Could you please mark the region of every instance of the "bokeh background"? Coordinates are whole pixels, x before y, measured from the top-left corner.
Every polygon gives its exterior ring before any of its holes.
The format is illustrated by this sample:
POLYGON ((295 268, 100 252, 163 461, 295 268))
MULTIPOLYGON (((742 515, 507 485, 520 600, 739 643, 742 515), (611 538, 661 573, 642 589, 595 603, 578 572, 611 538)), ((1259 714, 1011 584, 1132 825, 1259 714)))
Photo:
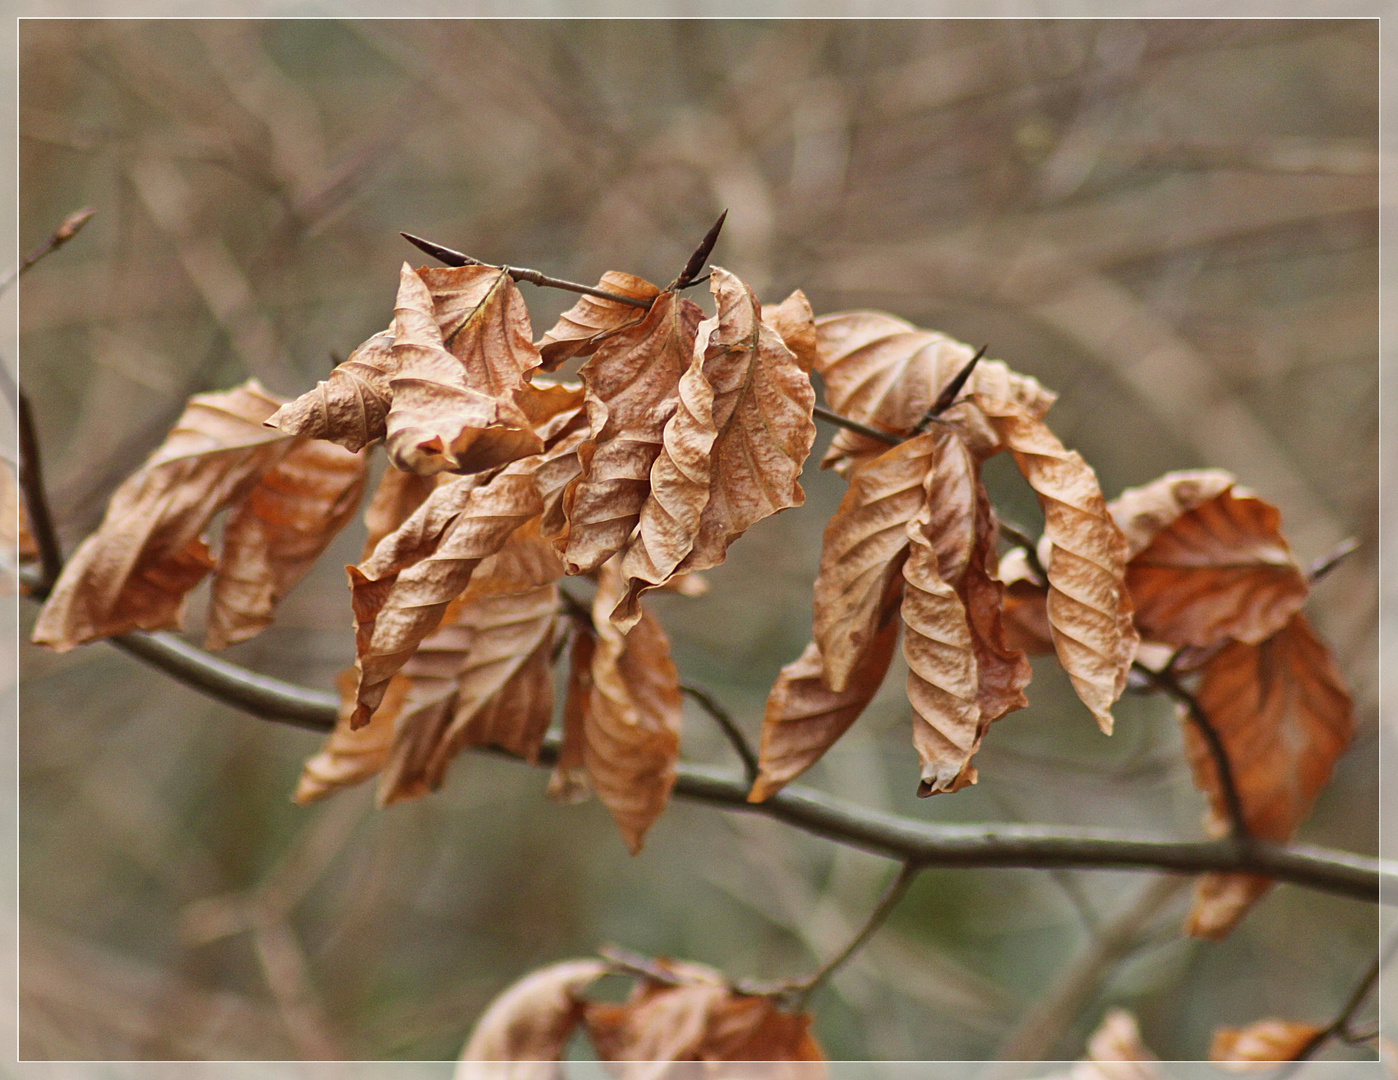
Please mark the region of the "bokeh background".
MULTIPOLYGON (((190 394, 256 377, 294 396, 389 318, 406 229, 491 260, 587 281, 613 267, 668 281, 720 208, 731 212, 715 258, 774 300, 801 286, 819 312, 874 306, 978 344, 1061 392, 1050 423, 1096 467, 1109 496, 1175 468, 1222 465, 1276 504, 1304 560, 1353 535, 1364 546, 1318 587, 1310 607, 1356 691, 1360 733, 1301 836, 1361 852, 1377 850, 1378 29, 1376 21, 419 22, 20 22, 20 250, 33 249, 72 208, 98 208, 84 235, 21 281, 19 365, 44 435, 52 497, 70 550, 99 520, 110 492, 156 446, 190 394)), ((217 706, 104 644, 59 656, 23 647, 20 752, 20 1054, 22 1058, 452 1058, 486 1001, 525 970, 611 942, 767 979, 802 974, 841 945, 877 897, 893 867, 769 822, 676 802, 632 860, 600 805, 550 805, 542 772, 477 755, 460 759, 435 797, 378 812, 367 789, 299 809, 288 798, 317 737, 217 706)), ((1131 1007, 1162 1058, 1205 1057, 1212 1028, 1272 1015, 1326 1021, 1373 956, 1379 926, 1371 906, 1281 886, 1221 945, 1181 937, 1188 883, 1137 872, 926 871, 886 928, 817 1000, 818 1032, 832 1058, 1073 1057, 1107 1006, 1131 1007)), ((1013 820, 1100 824, 1197 836, 1204 802, 1190 785, 1173 710, 1157 700, 1124 699, 1113 739, 1103 739, 1058 672, 1039 663, 1028 709, 996 724, 978 758, 981 784, 955 796, 919 801, 902 672, 807 780, 856 802, 939 821, 1013 820)), ((806 475, 807 505, 760 524, 735 546, 703 599, 658 599, 683 674, 728 704, 755 740, 766 689, 806 642, 821 531, 845 485, 817 468, 825 429, 806 475)), ((356 524, 287 602, 275 627, 230 655, 251 668, 328 689, 353 653, 343 569, 363 540, 356 524)), ((989 477, 1005 516, 1037 529, 1034 499, 1001 460, 989 477)), ((730 762, 711 723, 687 715, 684 752, 695 761, 730 762)), ((523 286, 540 334, 571 298, 523 286)))

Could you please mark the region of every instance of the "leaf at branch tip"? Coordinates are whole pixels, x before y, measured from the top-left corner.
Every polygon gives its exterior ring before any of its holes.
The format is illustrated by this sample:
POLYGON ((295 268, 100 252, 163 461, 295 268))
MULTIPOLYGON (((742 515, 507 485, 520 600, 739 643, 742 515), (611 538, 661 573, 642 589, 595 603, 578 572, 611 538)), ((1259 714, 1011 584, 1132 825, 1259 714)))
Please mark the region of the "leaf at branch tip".
MULTIPOLYGON (((918 328, 901 319, 876 311, 856 311, 823 316, 816 320, 818 347, 816 368, 825 382, 827 403, 835 412, 893 434, 906 435, 925 415, 941 391, 975 354, 973 348, 939 333, 918 328)), ((963 391, 1019 404, 1034 418, 1046 415, 1056 396, 1030 377, 1014 372, 998 360, 979 361, 963 391)), ((885 443, 841 429, 821 465, 846 473, 852 466, 884 452, 885 443)))
POLYGON ((367 477, 368 457, 364 452, 354 453, 332 443, 315 439, 292 448, 256 485, 226 523, 212 588, 206 646, 215 650, 250 638, 272 623, 275 607, 304 576, 357 509, 367 477))
MULTIPOLYGON (((1332 775, 1334 764, 1350 743, 1355 729, 1352 700, 1327 646, 1317 638, 1304 615, 1298 612, 1283 629, 1260 645, 1231 642, 1205 663, 1196 697, 1227 752, 1250 832, 1258 838, 1280 842, 1289 840, 1332 775)), ((1239 874, 1206 874, 1200 878, 1188 931, 1197 937, 1224 937, 1271 884, 1268 879, 1239 874)), ((1184 733, 1196 784, 1210 796, 1210 831, 1220 835, 1227 830, 1227 814, 1212 757, 1193 725, 1185 722, 1184 733)))
POLYGON ((813 765, 848 729, 875 697, 889 669, 897 642, 899 623, 895 608, 890 606, 878 631, 851 674, 846 689, 838 693, 828 689, 823 682, 824 665, 817 644, 809 643, 800 658, 784 667, 766 702, 759 759, 760 772, 747 801, 762 803, 813 765))
MULTIPOLYGON (((823 1062, 824 1054, 810 1032, 810 1015, 781 1011, 770 996, 743 994, 730 987, 719 972, 699 964, 657 960, 655 965, 676 981, 642 978, 624 1004, 587 1003, 583 1019, 600 1060, 623 1063, 617 1074, 624 1080, 638 1080, 642 1077, 678 1079, 682 1070, 657 1070, 659 1062, 738 1061, 752 1063, 823 1062)), ((770 1064, 764 1069, 750 1063, 744 1074, 776 1080, 823 1080, 824 1068, 780 1068, 770 1064)))
POLYGON ((397 372, 402 359, 393 352, 393 332, 392 328, 372 336, 355 349, 346 360, 333 370, 328 380, 320 381, 314 389, 281 407, 266 420, 267 425, 285 433, 332 441, 352 451, 358 451, 386 435, 386 420, 392 400, 390 381, 397 372))
POLYGON ((325 798, 341 789, 359 784, 378 774, 389 759, 393 744, 395 720, 409 686, 409 681, 401 675, 394 678, 387 689, 383 702, 368 725, 357 729, 350 728, 350 719, 354 711, 357 673, 353 667, 341 672, 337 679, 341 704, 336 726, 324 742, 320 751, 305 762, 293 799, 297 804, 306 805, 325 798))
POLYGON ((356 626, 357 663, 362 674, 353 726, 364 725, 377 706, 387 683, 440 622, 448 604, 465 590, 478 564, 501 548, 518 527, 539 515, 543 506, 532 475, 541 460, 536 456, 513 463, 486 478, 468 475, 441 485, 398 530, 383 539, 363 565, 348 567, 356 626))
POLYGON ((115 491, 99 530, 85 540, 67 564, 34 628, 33 641, 64 651, 82 643, 137 629, 152 630, 181 625, 185 596, 216 564, 201 534, 215 512, 236 504, 298 443, 263 423, 281 404, 254 379, 231 391, 195 395, 159 449, 115 491))
POLYGON ((1136 624, 1145 638, 1176 646, 1214 647, 1228 639, 1257 643, 1279 630, 1303 604, 1310 589, 1305 575, 1280 532, 1279 511, 1235 483, 1231 475, 1218 469, 1169 473, 1145 487, 1125 491, 1109 508, 1131 544, 1126 582, 1134 603, 1136 624))
POLYGON ((529 973, 494 999, 481 1016, 465 1046, 455 1074, 455 1080, 548 1080, 561 1074, 556 1065, 540 1069, 540 1063, 560 1060, 577 1024, 581 1021, 585 1002, 580 995, 609 970, 603 960, 579 959, 557 963, 529 973), (511 1065, 481 1066, 482 1062, 515 1063, 511 1065))
POLYGON ((722 267, 712 268, 711 284, 718 315, 704 323, 696 337, 694 359, 680 381, 678 407, 664 429, 664 448, 652 466, 650 491, 621 567, 629 588, 614 617, 624 627, 638 618, 637 598, 643 589, 665 583, 674 573, 706 570, 722 563, 728 547, 751 526, 776 512, 804 502, 799 476, 814 439, 814 390, 780 335, 762 322, 760 305, 747 285, 722 267))
POLYGON ((803 371, 809 373, 817 367, 819 342, 813 312, 806 296, 802 290, 796 289, 787 299, 776 305, 763 305, 761 311, 762 322, 779 334, 803 371))
POLYGON ((909 545, 907 525, 926 503, 924 484, 937 451, 939 433, 928 433, 909 440, 856 468, 841 504, 825 529, 820 568, 814 587, 814 638, 825 664, 825 685, 836 694, 845 690, 858 663, 877 632, 887 592, 899 586, 903 558, 909 545))
POLYGON ((601 568, 592 612, 598 638, 591 665, 591 688, 584 716, 583 760, 595 791, 613 815, 632 854, 640 852, 645 833, 664 810, 676 777, 682 704, 678 673, 670 656, 669 639, 655 617, 645 610, 631 630, 623 632, 608 617, 619 599, 624 585, 614 562, 601 568))
POLYGON ((1045 535, 1049 543, 1047 610, 1057 655, 1081 700, 1089 707, 1105 734, 1112 731, 1111 705, 1121 696, 1140 637, 1131 621, 1131 600, 1124 583, 1128 543, 1108 511, 1095 474, 1077 452, 1067 451, 1046 425, 1018 404, 977 395, 974 403, 1012 453, 1021 472, 1037 494, 1045 515, 1045 535))
POLYGON ((696 332, 704 314, 693 302, 669 292, 658 294, 642 321, 608 336, 581 369, 592 436, 579 448, 580 473, 565 497, 568 526, 558 539, 570 575, 590 572, 624 546, 636 525, 649 490, 651 467, 662 448, 664 428, 677 406, 680 376, 692 359, 696 332))
MULTIPOLYGON (((544 371, 552 371, 571 358, 591 356, 601 342, 616 331, 636 325, 645 318, 646 310, 604 298, 582 295, 572 308, 566 311, 538 343, 544 371)), ((646 280, 624 272, 607 271, 596 285, 600 290, 648 301, 660 293, 659 288, 646 280)))
POLYGON ((1216 1030, 1210 1048, 1210 1059, 1227 1071, 1238 1072, 1260 1071, 1277 1062, 1290 1061, 1309 1047, 1318 1035, 1325 1030, 1323 1026, 1276 1019, 1265 1019, 1241 1028, 1220 1028, 1216 1030))
POLYGON ((396 467, 428 476, 443 471, 466 473, 483 471, 538 452, 543 446, 525 413, 515 404, 514 395, 524 384, 523 374, 538 365, 521 299, 508 275, 494 268, 474 266, 417 272, 404 263, 395 312, 393 350, 398 367, 390 381, 392 401, 386 420, 386 450, 396 467))

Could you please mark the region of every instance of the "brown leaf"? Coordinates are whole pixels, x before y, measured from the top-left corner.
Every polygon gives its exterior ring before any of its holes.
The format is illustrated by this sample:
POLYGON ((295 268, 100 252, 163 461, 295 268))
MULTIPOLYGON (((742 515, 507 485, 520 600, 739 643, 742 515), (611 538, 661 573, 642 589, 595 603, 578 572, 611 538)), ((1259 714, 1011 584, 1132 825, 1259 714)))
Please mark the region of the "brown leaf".
POLYGON ((596 636, 590 626, 576 625, 570 652, 570 668, 563 711, 563 736, 558 758, 548 784, 548 797, 560 802, 575 803, 585 800, 591 793, 591 785, 584 760, 584 745, 586 738, 586 720, 592 689, 592 665, 596 647, 596 636))
POLYGON ((1111 706, 1123 691, 1139 638, 1131 619, 1131 599, 1124 586, 1127 542, 1108 511, 1095 474, 1077 452, 1067 451, 1046 425, 1019 404, 977 395, 974 403, 1013 454, 1020 471, 1037 494, 1045 515, 1045 534, 1049 542, 1047 610, 1057 655, 1081 700, 1089 707, 1105 734, 1112 730, 1111 706))
POLYGON ((778 333, 794 356, 802 370, 808 373, 817 368, 819 343, 813 312, 807 298, 802 290, 797 289, 787 299, 776 305, 763 305, 761 311, 762 322, 778 333))
POLYGON ((580 995, 609 969, 602 960, 580 959, 557 963, 530 973, 495 998, 479 1019, 463 1050, 456 1080, 519 1080, 549 1077, 551 1072, 525 1069, 471 1069, 471 1062, 531 1062, 554 1061, 560 1059, 574 1030, 582 1016, 585 1002, 580 995))
MULTIPOLYGON (((1290 839, 1331 776, 1335 762, 1348 746, 1355 731, 1352 700, 1327 646, 1317 638, 1304 615, 1298 612, 1282 630, 1257 646, 1233 641, 1206 662, 1195 697, 1225 747, 1251 835, 1280 843, 1290 839)), ((1225 936, 1271 883, 1266 879, 1243 874, 1205 874, 1200 879, 1188 928, 1192 935, 1214 938, 1225 936)), ((1227 810, 1207 745, 1191 723, 1185 723, 1185 740, 1197 786, 1209 794, 1212 833, 1221 834, 1227 830, 1227 810)))
POLYGON ((741 280, 719 266, 712 269, 711 286, 718 313, 698 330, 693 360, 680 381, 679 405, 664 429, 664 448, 651 469, 650 491, 639 518, 639 529, 623 559, 622 572, 628 579, 628 591, 614 616, 623 627, 638 617, 637 599, 642 589, 665 583, 674 573, 706 570, 723 562, 728 546, 753 524, 783 509, 805 502, 799 476, 816 434, 813 420, 814 390, 779 335, 761 321, 757 298, 741 280))
POLYGON ((1010 647, 1035 655, 1055 652, 1047 610, 1048 586, 1040 582, 1030 566, 1024 548, 1012 548, 1000 561, 998 576, 1005 586, 1005 602, 1002 614, 1007 643, 1010 647))
POLYGON ((682 707, 678 673, 670 656, 669 639, 655 617, 643 609, 639 621, 626 632, 612 624, 608 616, 621 595, 622 579, 613 562, 602 566, 592 613, 598 639, 591 663, 591 687, 583 721, 583 760, 595 791, 613 815, 633 855, 640 851, 645 833, 664 810, 675 781, 682 707))
MULTIPOLYGON (((552 371, 569 359, 580 356, 590 356, 601 342, 616 331, 636 325, 644 319, 646 310, 603 298, 583 295, 540 340, 539 347, 544 371, 552 371)), ((605 291, 649 301, 661 291, 648 281, 625 272, 607 271, 599 281, 597 287, 605 291)))
POLYGON ((374 495, 366 508, 364 518, 367 534, 360 561, 366 561, 383 538, 398 529, 425 501, 437 486, 441 476, 425 477, 400 470, 390 464, 383 474, 374 495))
MULTIPOLYGON (((816 320, 818 347, 816 368, 825 382, 827 403, 835 412, 893 434, 906 435, 922 419, 941 391, 975 352, 971 347, 939 333, 922 329, 888 314, 871 311, 856 311, 823 316, 816 320)), ((981 360, 963 391, 1019 404, 1033 417, 1042 418, 1057 397, 1030 377, 1012 371, 1000 361, 981 360)), ((885 443, 841 429, 821 465, 845 472, 853 465, 884 452, 885 443)))
POLYGON ((621 1062, 748 1061, 822 1061, 825 1057, 810 1032, 811 1018, 807 1014, 782 1012, 768 996, 742 994, 731 988, 718 972, 698 964, 657 961, 657 966, 674 975, 678 984, 643 978, 625 1004, 588 1003, 583 1014, 587 1030, 600 1059, 621 1062))
POLYGON ((570 574, 590 572, 623 547, 636 524, 649 490, 651 467, 661 449, 665 425, 677 406, 679 377, 691 361, 697 328, 704 315, 697 305, 671 292, 659 293, 641 322, 621 328, 603 340, 579 372, 586 389, 591 436, 579 449, 580 474, 565 496, 568 526, 558 541, 570 574))
POLYGON ((1256 1067, 1248 1068, 1249 1063, 1270 1063, 1293 1060, 1310 1046, 1316 1037, 1326 1030, 1323 1026, 1276 1019, 1265 1019, 1241 1028, 1220 1028, 1215 1031, 1210 1050, 1210 1060, 1221 1064, 1226 1070, 1234 1072, 1254 1071, 1256 1067))
POLYGON ((1170 473, 1144 487, 1125 491, 1109 508, 1131 544, 1126 582, 1135 606, 1135 623, 1146 638, 1176 646, 1212 647, 1230 638, 1256 644, 1280 629, 1303 604, 1309 591, 1307 579, 1281 534, 1278 510, 1235 484, 1233 476, 1218 469, 1170 473))
POLYGON ((368 725, 353 730, 350 725, 356 699, 357 673, 353 667, 339 673, 337 682, 341 703, 336 725, 319 752, 305 762, 293 799, 297 804, 304 805, 323 799, 341 789, 359 784, 378 774, 388 760, 393 745, 394 723, 409 685, 408 680, 400 675, 390 682, 382 704, 368 725))
POLYGON ((352 453, 332 443, 316 440, 293 447, 254 487, 226 523, 214 576, 205 647, 216 650, 250 638, 272 624, 275 607, 308 571, 357 509, 367 477, 368 459, 364 452, 352 453))
POLYGON ((185 596, 216 564, 201 534, 214 513, 238 502, 297 444, 289 437, 262 424, 280 404, 254 379, 231 391, 195 395, 159 449, 115 491, 99 530, 84 541, 67 564, 34 629, 33 640, 63 651, 85 642, 137 629, 153 630, 181 625, 185 596))
POLYGON ((541 451, 542 443, 513 397, 524 385, 524 374, 539 366, 523 301, 510 276, 498 268, 482 266, 414 270, 404 263, 395 311, 393 351, 399 366, 389 382, 393 400, 386 420, 386 449, 396 467, 427 476, 444 471, 465 473, 480 472, 541 451))
POLYGON ((891 606, 870 644, 851 673, 846 689, 837 693, 826 688, 823 679, 824 666, 818 646, 812 641, 798 659, 784 667, 768 698, 764 718, 759 760, 760 772, 747 801, 763 802, 814 764, 841 737, 875 697, 887 673, 897 643, 899 622, 891 606))
POLYGON ((372 336, 355 349, 346 360, 333 370, 328 380, 319 382, 315 389, 282 406, 266 420, 266 424, 287 434, 329 440, 355 452, 384 437, 392 397, 390 382, 402 362, 392 351, 393 333, 391 328, 372 336))

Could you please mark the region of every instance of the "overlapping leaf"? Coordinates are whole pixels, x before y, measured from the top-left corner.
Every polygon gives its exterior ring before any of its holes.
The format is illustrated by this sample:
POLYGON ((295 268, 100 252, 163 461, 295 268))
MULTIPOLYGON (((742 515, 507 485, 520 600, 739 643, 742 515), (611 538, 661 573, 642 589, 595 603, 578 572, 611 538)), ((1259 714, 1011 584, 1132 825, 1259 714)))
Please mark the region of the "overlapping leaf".
MULTIPOLYGON (((645 309, 600 297, 595 297, 584 294, 558 321, 538 343, 543 369, 550 372, 571 358, 590 356, 605 338, 620 329, 636 325, 645 318, 645 309)), ((597 289, 650 302, 661 291, 650 282, 631 274, 617 271, 608 271, 601 276, 597 289)))
POLYGON ((1220 1028, 1215 1032, 1210 1049, 1210 1060, 1233 1072, 1254 1071, 1259 1063, 1273 1063, 1293 1060, 1314 1043, 1317 1037, 1325 1030, 1323 1026, 1276 1019, 1265 1019, 1241 1028, 1220 1028))
POLYGON ((318 752, 304 764, 293 799, 298 804, 305 805, 325 798, 342 789, 360 784, 379 774, 389 759, 393 745, 395 720, 409 686, 408 680, 400 675, 390 682, 381 704, 368 725, 354 729, 350 722, 356 705, 357 671, 352 667, 340 673, 337 680, 340 697, 340 707, 335 727, 318 752))
POLYGON ((393 331, 392 327, 367 339, 333 370, 328 380, 319 382, 315 388, 275 411, 265 422, 285 433, 332 441, 352 451, 357 451, 384 437, 392 396, 390 381, 401 366, 402 358, 393 351, 393 331))
POLYGON ((1281 534, 1278 510, 1236 484, 1233 477, 1220 469, 1170 473, 1141 488, 1126 490, 1109 508, 1131 545, 1126 582, 1134 603, 1136 624, 1145 638, 1176 646, 1213 647, 1228 639, 1257 643, 1279 630, 1302 605, 1309 591, 1306 577, 1281 534))
MULTIPOLYGON (((1229 643, 1205 664, 1195 698, 1219 736, 1227 754, 1250 833, 1260 839, 1287 841, 1309 812, 1355 732, 1352 701, 1328 648, 1317 638, 1304 615, 1297 612, 1283 629, 1261 644, 1229 643)), ((1255 875, 1214 873, 1201 876, 1188 928, 1193 935, 1217 938, 1226 935, 1271 883, 1255 875)), ((1227 813, 1213 759, 1202 736, 1186 722, 1185 737, 1196 784, 1210 796, 1212 832, 1227 831, 1227 813)))
POLYGON ((798 289, 777 305, 762 305, 761 316, 763 323, 778 333, 794 356, 802 370, 808 373, 819 366, 819 340, 813 312, 807 297, 802 290, 798 289))

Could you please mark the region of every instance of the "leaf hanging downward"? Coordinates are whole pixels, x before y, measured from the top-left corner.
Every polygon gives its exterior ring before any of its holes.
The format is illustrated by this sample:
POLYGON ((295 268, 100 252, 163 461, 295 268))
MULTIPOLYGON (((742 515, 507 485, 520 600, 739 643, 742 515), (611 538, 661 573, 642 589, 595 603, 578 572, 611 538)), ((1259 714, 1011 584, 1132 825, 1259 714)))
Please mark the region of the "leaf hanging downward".
POLYGON ((511 1068, 507 1074, 498 1067, 475 1065, 484 1062, 551 1062, 560 1059, 575 1028, 582 1018, 585 1003, 580 995, 609 969, 603 961, 592 959, 562 961, 530 973, 495 998, 477 1022, 464 1049, 455 1076, 457 1080, 497 1080, 506 1075, 512 1080, 535 1080, 557 1075, 557 1069, 544 1070, 511 1068))
MULTIPOLYGON (((583 295, 538 342, 544 371, 552 371, 568 360, 580 356, 590 356, 605 338, 620 329, 636 325, 645 318, 645 309, 600 297, 583 295)), ((659 288, 644 279, 618 270, 604 273, 597 286, 600 290, 650 301, 660 292, 659 288)))
POLYGON ((409 685, 408 680, 400 675, 389 684, 382 703, 368 725, 355 729, 349 724, 356 705, 357 671, 351 666, 336 677, 341 703, 335 728, 325 740, 320 750, 305 762, 292 800, 301 806, 326 798, 342 789, 363 783, 380 772, 388 760, 393 744, 395 720, 409 685))
MULTIPOLYGON (((1283 629, 1259 645, 1232 642, 1206 662, 1195 698, 1220 737, 1230 764, 1251 835, 1279 842, 1289 840, 1329 780, 1336 761, 1350 743, 1355 729, 1352 701, 1328 648, 1317 638, 1304 615, 1298 612, 1283 629)), ((1192 935, 1215 938, 1225 936, 1270 885, 1270 880, 1252 875, 1210 873, 1200 878, 1188 928, 1192 935)), ((1202 737, 1186 722, 1185 737, 1196 784, 1210 796, 1210 831, 1220 835, 1227 830, 1227 811, 1212 758, 1202 737)))
POLYGON ((328 380, 319 382, 315 389, 282 406, 265 421, 268 425, 290 435, 299 435, 331 441, 355 452, 384 437, 392 395, 390 381, 401 365, 401 358, 392 351, 393 333, 391 328, 372 336, 355 349, 346 360, 333 370, 328 380))
POLYGON ((85 540, 68 562, 34 628, 33 641, 63 651, 89 641, 137 629, 151 630, 177 626, 181 622, 185 596, 216 564, 201 534, 215 512, 239 502, 296 444, 291 438, 262 424, 281 404, 254 379, 231 391, 194 395, 166 439, 143 466, 116 489, 99 530, 85 540))

